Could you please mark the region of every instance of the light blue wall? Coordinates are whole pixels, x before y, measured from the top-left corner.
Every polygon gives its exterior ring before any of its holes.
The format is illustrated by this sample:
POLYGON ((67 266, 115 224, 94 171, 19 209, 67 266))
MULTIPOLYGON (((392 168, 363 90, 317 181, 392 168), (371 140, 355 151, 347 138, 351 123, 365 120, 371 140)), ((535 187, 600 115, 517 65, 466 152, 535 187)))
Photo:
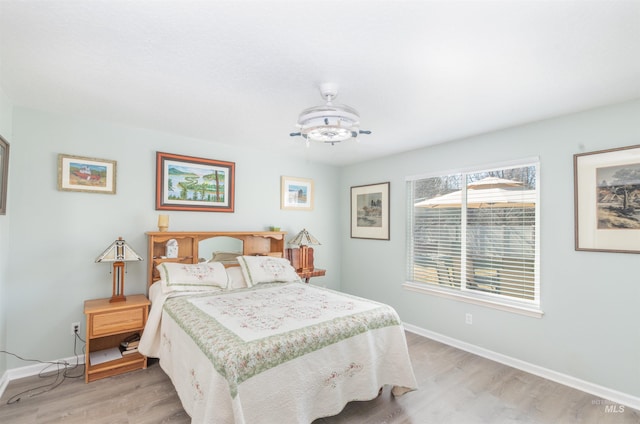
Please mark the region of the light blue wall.
MULTIPOLYGON (((8 215, 0 218, 0 302, 0 346, 26 356, 50 360, 72 355, 71 321, 83 321, 82 304, 85 299, 110 296, 110 277, 106 266, 94 264, 95 257, 117 236, 123 236, 146 259, 145 231, 155 230, 158 212, 154 208, 155 151, 163 151, 237 162, 235 214, 171 212, 171 230, 258 230, 276 224, 293 234, 304 226, 324 243, 316 249, 317 265, 328 269, 327 277, 312 280, 316 283, 386 302, 394 306, 405 322, 596 384, 640 397, 640 331, 636 315, 640 301, 640 285, 635 274, 638 255, 574 251, 572 154, 640 143, 640 100, 462 140, 341 169, 214 142, 12 107, 8 98, 0 94, 0 129, 12 146, 8 215), (539 155, 541 162, 541 237, 542 319, 530 318, 403 290, 405 259, 405 176, 424 172, 479 165, 539 155), (349 237, 349 186, 391 181, 391 241, 355 240, 349 237), (118 194, 114 195, 62 192, 56 188, 57 153, 118 160, 118 194), (312 212, 279 210, 280 175, 313 178, 316 185, 316 209, 312 212), (474 315, 474 325, 463 324, 467 311, 474 315)), ((126 293, 144 292, 146 263, 128 266, 126 293)), ((6 369, 26 365, 10 358, 6 369)))
MULTIPOLYGON (((6 312, 7 298, 6 294, 7 278, 8 250, 9 242, 8 237, 10 213, 8 209, 6 215, 0 215, 0 350, 6 350, 6 320, 7 316, 6 312)), ((12 112, 13 108, 10 100, 0 87, 0 134, 13 148, 12 131, 12 112)), ((7 369, 6 362, 6 356, 0 353, 0 378, 7 369)))
MULTIPOLYGON (((158 213, 155 209, 155 153, 160 151, 236 162, 235 213, 170 212, 170 231, 265 230, 271 225, 278 225, 292 236, 305 227, 323 243, 316 248, 316 265, 328 269, 327 276, 312 280, 317 284, 338 288, 340 271, 339 245, 340 237, 335 206, 338 202, 338 170, 331 166, 311 163, 265 151, 248 150, 215 142, 120 126, 108 123, 55 115, 16 107, 13 112, 13 132, 16 142, 12 149, 12 172, 10 197, 12 217, 8 238, 10 243, 6 289, 7 349, 26 357, 50 360, 73 355, 73 338, 70 334, 70 323, 81 320, 84 333, 83 300, 111 296, 111 277, 108 265, 94 263, 95 258, 120 235, 145 259, 145 263, 126 265, 125 294, 145 293, 147 251, 145 231, 156 231, 158 213), (117 195, 57 191, 57 157, 58 153, 117 160, 117 195), (280 210, 280 179, 282 175, 314 179, 315 185, 315 208, 312 212, 280 210)), ((9 358, 8 368, 28 365, 9 358)))
POLYGON ((430 147, 380 160, 345 167, 341 173, 342 290, 392 304, 407 323, 596 384, 640 397, 640 327, 637 320, 640 307, 640 277, 637 272, 640 256, 633 254, 578 252, 574 250, 573 155, 577 153, 640 144, 640 100, 430 147), (545 314, 541 320, 405 290, 401 287, 405 274, 405 177, 433 171, 442 171, 533 156, 540 157, 541 223, 541 306, 545 314), (391 241, 350 239, 349 234, 349 186, 391 181, 391 241), (473 325, 464 324, 466 312, 473 313, 473 325))

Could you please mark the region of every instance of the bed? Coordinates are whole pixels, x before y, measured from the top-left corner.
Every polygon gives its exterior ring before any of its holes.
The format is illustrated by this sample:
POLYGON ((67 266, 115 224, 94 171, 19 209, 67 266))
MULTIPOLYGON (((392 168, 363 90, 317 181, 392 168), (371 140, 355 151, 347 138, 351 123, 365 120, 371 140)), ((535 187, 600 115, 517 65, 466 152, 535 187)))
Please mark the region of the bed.
POLYGON ((184 408, 194 423, 309 423, 318 418, 338 414, 349 401, 374 399, 383 385, 391 385, 393 395, 400 396, 417 388, 408 353, 403 327, 396 312, 390 306, 301 282, 287 260, 272 256, 254 256, 238 255, 236 267, 212 261, 197 264, 161 263, 157 265, 159 279, 148 289, 152 306, 138 350, 145 355, 159 358, 160 365, 173 382, 184 408))

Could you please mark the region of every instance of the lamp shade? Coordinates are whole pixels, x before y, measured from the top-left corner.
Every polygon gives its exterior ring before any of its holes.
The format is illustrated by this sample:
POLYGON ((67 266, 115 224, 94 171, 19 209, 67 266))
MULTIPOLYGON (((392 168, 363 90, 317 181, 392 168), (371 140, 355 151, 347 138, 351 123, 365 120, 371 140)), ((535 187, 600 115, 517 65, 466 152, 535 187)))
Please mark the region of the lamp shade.
POLYGON ((301 246, 304 245, 320 245, 321 243, 305 229, 303 229, 296 235, 297 236, 288 243, 301 246))
POLYGON ((96 263, 105 262, 113 264, 113 294, 109 301, 110 302, 117 302, 126 301, 126 297, 124 295, 124 262, 133 261, 140 261, 144 260, 130 247, 126 243, 120 236, 116 241, 111 244, 102 254, 97 257, 95 261, 96 263))
POLYGON ((141 261, 144 259, 136 253, 120 236, 119 238, 112 243, 103 253, 96 258, 95 262, 118 262, 137 261, 141 261))

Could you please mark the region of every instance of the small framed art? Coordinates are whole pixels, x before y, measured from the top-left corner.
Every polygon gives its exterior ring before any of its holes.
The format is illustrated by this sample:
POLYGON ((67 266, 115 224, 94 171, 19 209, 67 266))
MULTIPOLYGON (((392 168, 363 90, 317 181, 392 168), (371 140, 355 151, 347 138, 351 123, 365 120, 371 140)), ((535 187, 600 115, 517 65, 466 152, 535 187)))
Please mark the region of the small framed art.
POLYGON ((156 158, 156 210, 163 210, 219 212, 234 212, 235 167, 235 163, 231 162, 166 153, 157 151, 156 158))
POLYGON ((58 154, 58 189, 64 191, 74 191, 112 194, 116 194, 116 161, 76 156, 64 154, 58 154))
POLYGON ((9 143, 0 135, 0 215, 6 215, 6 205, 8 182, 7 184, 8 178, 9 152, 9 143))
POLYGON ((281 178, 281 209, 298 210, 312 210, 314 205, 314 185, 313 180, 309 179, 283 176, 281 178))
POLYGON ((351 238, 359 238, 385 240, 390 240, 389 220, 390 214, 389 194, 390 186, 389 182, 375 184, 351 187, 351 238))
POLYGON ((640 253, 640 145, 578 154, 574 156, 575 250, 628 253, 640 253))

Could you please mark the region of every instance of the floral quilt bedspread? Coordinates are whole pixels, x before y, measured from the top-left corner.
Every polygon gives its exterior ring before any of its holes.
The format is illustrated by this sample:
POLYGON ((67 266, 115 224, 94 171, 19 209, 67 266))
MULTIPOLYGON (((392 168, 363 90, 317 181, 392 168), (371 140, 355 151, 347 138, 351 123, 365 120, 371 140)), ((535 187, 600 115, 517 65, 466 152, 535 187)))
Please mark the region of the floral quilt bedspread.
POLYGON ((168 299, 163 308, 191 338, 211 362, 218 373, 227 380, 232 398, 237 395, 238 385, 256 375, 286 362, 371 330, 400 324, 396 311, 386 305, 298 283, 280 283, 262 285, 253 289, 168 299))
POLYGON ((160 358, 160 365, 172 380, 184 408, 194 423, 311 423, 317 418, 338 414, 349 401, 374 399, 382 385, 390 385, 395 396, 417 389, 403 327, 394 309, 387 305, 301 283, 272 283, 246 289, 192 294, 166 295, 155 284, 149 291, 152 307, 139 347, 140 352, 148 356, 160 358))

